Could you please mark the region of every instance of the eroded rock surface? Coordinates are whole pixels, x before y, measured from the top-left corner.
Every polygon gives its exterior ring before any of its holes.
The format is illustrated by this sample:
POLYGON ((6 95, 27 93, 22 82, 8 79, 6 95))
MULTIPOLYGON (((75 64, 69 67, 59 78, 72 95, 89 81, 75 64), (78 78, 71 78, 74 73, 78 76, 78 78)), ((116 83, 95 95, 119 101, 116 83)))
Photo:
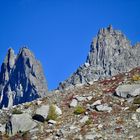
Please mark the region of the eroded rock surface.
POLYGON ((0 102, 0 108, 4 107, 8 107, 22 103, 31 101, 37 98, 46 96, 47 90, 47 86, 45 78, 40 62, 36 60, 35 56, 33 54, 30 50, 25 47, 21 49, 17 55, 14 54, 14 50, 10 49, 9 49, 5 59, 1 67, 0 78, 0 93, 1 97, 0 102))
POLYGON ((90 48, 86 62, 77 69, 68 79, 61 83, 60 82, 59 89, 61 89, 68 88, 79 84, 83 84, 90 83, 93 81, 97 81, 97 80, 105 78, 110 77, 117 74, 128 71, 138 66, 140 66, 140 45, 138 42, 136 45, 132 46, 130 42, 122 32, 118 30, 113 29, 111 25, 107 28, 100 29, 97 35, 92 42, 90 48))

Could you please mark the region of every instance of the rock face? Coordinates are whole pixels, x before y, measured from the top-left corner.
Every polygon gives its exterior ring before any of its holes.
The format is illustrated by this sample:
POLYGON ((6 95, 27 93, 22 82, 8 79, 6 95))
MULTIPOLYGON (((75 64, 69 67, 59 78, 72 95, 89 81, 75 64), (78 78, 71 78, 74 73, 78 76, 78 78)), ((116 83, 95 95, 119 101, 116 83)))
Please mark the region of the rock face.
POLYGON ((78 68, 76 72, 71 75, 67 80, 59 84, 59 89, 62 89, 70 87, 79 84, 84 84, 101 79, 113 76, 119 73, 125 72, 130 70, 135 67, 140 66, 140 45, 138 42, 136 45, 132 46, 129 41, 126 37, 122 32, 118 30, 114 30, 111 25, 107 28, 100 29, 97 35, 94 39, 91 44, 90 51, 87 58, 86 62, 78 68))
POLYGON ((45 78, 40 62, 36 60, 34 56, 30 50, 25 47, 19 51, 18 55, 15 55, 13 50, 11 49, 9 49, 5 59, 1 67, 0 78, 0 108, 5 107, 9 107, 13 105, 15 105, 26 102, 31 101, 37 98, 45 96, 45 95, 47 91, 47 86, 45 78))

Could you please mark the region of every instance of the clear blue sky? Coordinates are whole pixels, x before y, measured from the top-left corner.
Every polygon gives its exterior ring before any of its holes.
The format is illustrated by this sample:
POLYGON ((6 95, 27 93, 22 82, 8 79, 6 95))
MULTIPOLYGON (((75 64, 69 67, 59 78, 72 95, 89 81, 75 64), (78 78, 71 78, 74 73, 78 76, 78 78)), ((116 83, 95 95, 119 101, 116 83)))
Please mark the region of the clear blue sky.
POLYGON ((99 28, 105 27, 111 24, 116 28, 122 30, 130 40, 134 43, 140 40, 140 0, 0 0, 0 64, 1 64, 5 56, 7 50, 10 46, 17 52, 22 45, 27 45, 33 51, 37 58, 41 61, 48 83, 50 89, 56 88, 59 82, 69 77, 77 68, 80 65, 85 61, 87 54, 89 50, 92 39, 96 35, 99 28))

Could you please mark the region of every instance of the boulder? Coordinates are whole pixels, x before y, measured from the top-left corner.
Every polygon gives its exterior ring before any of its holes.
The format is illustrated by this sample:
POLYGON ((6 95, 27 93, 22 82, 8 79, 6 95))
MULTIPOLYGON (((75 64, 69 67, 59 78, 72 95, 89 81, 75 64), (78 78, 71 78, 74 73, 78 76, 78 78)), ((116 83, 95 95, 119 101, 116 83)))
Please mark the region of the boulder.
POLYGON ((56 114, 59 115, 57 116, 62 115, 62 110, 56 105, 55 104, 55 108, 56 114))
POLYGON ((49 105, 43 105, 36 110, 36 114, 38 114, 44 117, 44 119, 48 119, 47 118, 49 111, 49 105))
POLYGON ((80 96, 76 96, 75 99, 77 99, 79 102, 87 100, 86 99, 86 97, 80 96))
POLYGON ((115 93, 117 96, 124 98, 134 97, 138 95, 140 95, 140 84, 128 84, 124 85, 121 85, 116 88, 115 93))
POLYGON ((112 110, 112 108, 107 105, 109 104, 100 104, 102 105, 97 105, 96 108, 97 111, 104 111, 111 112, 112 110))
POLYGON ((75 99, 72 99, 72 102, 70 103, 70 107, 76 107, 78 103, 79 102, 75 99))
POLYGON ((37 125, 37 123, 31 119, 33 118, 28 114, 24 113, 25 114, 19 114, 13 115, 11 119, 13 130, 13 134, 15 134, 20 131, 23 132, 29 131, 30 130, 36 127, 37 125))
POLYGON ((101 104, 101 100, 98 100, 94 102, 91 106, 92 107, 97 106, 95 105, 100 105, 101 104))
POLYGON ((49 119, 48 124, 52 124, 52 125, 56 124, 56 121, 52 120, 50 120, 49 119))
POLYGON ((88 122, 89 117, 88 116, 84 116, 80 121, 80 123, 86 123, 87 120, 88 122))

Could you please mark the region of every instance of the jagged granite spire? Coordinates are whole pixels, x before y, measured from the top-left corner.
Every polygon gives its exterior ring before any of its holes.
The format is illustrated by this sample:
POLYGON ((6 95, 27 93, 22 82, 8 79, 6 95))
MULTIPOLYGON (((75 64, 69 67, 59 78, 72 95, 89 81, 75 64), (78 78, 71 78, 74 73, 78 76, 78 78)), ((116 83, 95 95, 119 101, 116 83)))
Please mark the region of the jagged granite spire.
POLYGON ((86 62, 78 68, 76 72, 71 75, 67 80, 61 83, 60 82, 59 89, 61 89, 65 88, 79 84, 85 84, 89 82, 108 77, 115 75, 119 73, 125 72, 135 67, 140 66, 140 45, 139 43, 134 46, 131 45, 130 42, 122 32, 118 30, 113 29, 112 25, 109 25, 109 27, 101 29, 99 31, 97 35, 93 40, 91 44, 90 51, 87 58, 86 62))
POLYGON ((3 64, 2 65, 0 75, 0 85, 1 105, 0 107, 8 107, 33 100, 40 97, 44 97, 47 92, 47 86, 45 78, 40 62, 36 60, 33 54, 28 48, 24 47, 22 48, 21 48, 17 56, 14 55, 14 51, 11 49, 9 49, 3 64))

